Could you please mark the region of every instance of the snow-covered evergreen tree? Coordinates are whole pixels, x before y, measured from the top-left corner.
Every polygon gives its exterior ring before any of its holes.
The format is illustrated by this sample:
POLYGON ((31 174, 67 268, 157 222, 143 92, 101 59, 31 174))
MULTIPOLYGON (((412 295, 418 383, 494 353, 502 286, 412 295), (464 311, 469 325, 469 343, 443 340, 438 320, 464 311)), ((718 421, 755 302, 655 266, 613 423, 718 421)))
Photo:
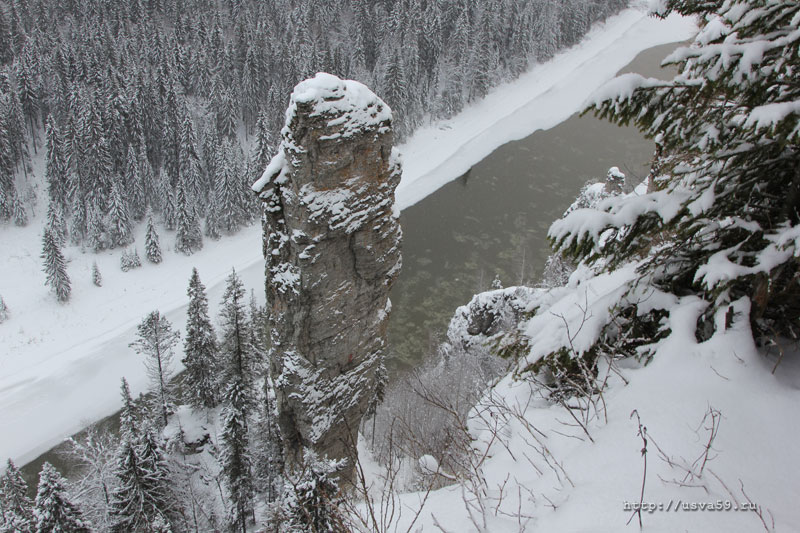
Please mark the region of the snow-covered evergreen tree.
POLYGON ((91 530, 88 524, 84 521, 80 510, 70 499, 66 490, 66 481, 49 462, 45 462, 40 473, 37 493, 34 505, 35 533, 89 533, 91 530))
POLYGON ((28 223, 28 216, 27 211, 23 203, 18 194, 14 194, 12 198, 12 204, 13 220, 15 225, 21 227, 25 227, 28 223))
POLYGON ((234 373, 225 391, 226 402, 221 413, 222 429, 222 440, 220 454, 220 465, 226 479, 229 499, 228 520, 230 530, 243 533, 247 533, 247 524, 253 517, 253 498, 254 492, 252 464, 248 431, 248 413, 250 406, 249 393, 241 375, 234 373))
POLYGON ((10 311, 2 296, 0 294, 0 323, 1 323, 8 319, 9 315, 10 315, 10 311))
POLYGON ((45 285, 49 286, 60 302, 65 302, 69 300, 71 292, 71 285, 69 277, 67 273, 65 261, 59 245, 54 236, 49 229, 45 229, 43 237, 43 247, 41 257, 44 263, 43 268, 46 275, 45 285))
POLYGON ((189 255, 202 248, 202 237, 199 218, 196 209, 191 199, 187 193, 185 184, 181 182, 178 187, 177 196, 177 227, 175 249, 180 252, 189 255))
POLYGON ((60 208, 62 212, 68 208, 69 181, 68 176, 68 168, 64 151, 63 140, 57 125, 53 120, 48 120, 46 128, 47 148, 45 175, 47 181, 49 202, 60 208))
POLYGON ((305 450, 302 469, 289 475, 283 497, 283 505, 287 515, 286 531, 338 532, 347 530, 343 523, 343 518, 339 509, 342 498, 337 480, 337 473, 343 466, 342 461, 335 461, 320 457, 310 450, 305 450))
POLYGON ((254 440, 258 443, 254 450, 253 463, 254 480, 257 490, 265 496, 268 503, 277 501, 281 493, 283 482, 282 474, 284 469, 283 451, 281 435, 277 420, 278 415, 274 388, 270 377, 266 376, 263 381, 263 396, 262 403, 254 434, 254 440))
POLYGON ((219 240, 221 236, 218 219, 218 210, 215 202, 212 202, 207 211, 207 215, 205 223, 205 235, 213 240, 219 240))
MULTIPOLYGON (((220 319, 220 359, 224 365, 224 385, 226 389, 232 383, 239 381, 244 384, 245 391, 250 391, 252 382, 253 354, 253 349, 249 332, 250 327, 245 306, 245 292, 244 287, 237 273, 233 270, 226 280, 226 287, 221 304, 220 319)), ((249 412, 253 396, 247 396, 248 402, 244 409, 249 412)))
POLYGON ((139 435, 134 435, 131 430, 122 427, 122 442, 119 449, 115 474, 118 484, 111 497, 111 528, 112 533, 153 532, 152 526, 160 518, 162 523, 170 524, 171 520, 179 514, 169 479, 169 468, 152 432, 147 430, 139 430, 139 435))
POLYGON ((63 211, 60 205, 51 199, 48 205, 46 225, 53 234, 60 246, 66 243, 67 233, 67 226, 63 211))
POLYGON ((698 0, 666 0, 660 15, 675 11, 685 15, 699 15, 702 27, 692 46, 679 49, 668 58, 681 72, 667 83, 627 73, 600 90, 593 106, 598 114, 622 124, 633 122, 658 144, 650 192, 643 195, 627 195, 602 202, 595 210, 576 210, 550 228, 550 236, 563 252, 600 268, 610 268, 646 256, 639 269, 643 281, 678 295, 695 294, 709 303, 706 317, 745 296, 751 303, 750 317, 755 335, 798 335, 799 309, 796 305, 800 243, 800 118, 797 108, 800 86, 793 82, 799 67, 797 22, 800 18, 800 4, 791 0, 710 2, 698 0))
POLYGON ((153 217, 150 213, 147 218, 147 225, 145 241, 146 259, 153 264, 159 264, 162 260, 162 256, 159 237, 153 221, 153 217))
POLYGON ((144 318, 137 328, 137 339, 129 345, 139 354, 145 356, 145 363, 151 383, 150 388, 155 397, 156 404, 164 425, 168 424, 168 418, 172 411, 172 392, 171 387, 173 348, 179 341, 179 332, 173 331, 171 323, 157 311, 153 311, 144 318))
POLYGON ((9 458, 6 465, 6 470, 0 479, 0 533, 32 533, 34 529, 33 503, 27 495, 28 487, 19 470, 9 458))
POLYGON ((123 196, 122 184, 118 178, 112 182, 111 193, 108 209, 107 222, 111 244, 111 247, 126 246, 133 242, 132 224, 127 203, 123 196))
POLYGON ((195 408, 212 408, 217 405, 219 397, 219 386, 216 338, 208 312, 208 304, 205 288, 199 277, 198 270, 194 268, 191 276, 187 293, 190 299, 187 315, 186 336, 184 342, 184 357, 182 361, 185 366, 184 383, 184 393, 187 402, 195 408))
POLYGON ((92 282, 95 286, 100 287, 102 286, 102 277, 98 267, 96 261, 92 264, 92 282))
POLYGON ((123 272, 126 272, 135 268, 141 267, 141 260, 138 254, 138 250, 134 248, 133 251, 125 250, 122 254, 120 260, 120 267, 123 272))

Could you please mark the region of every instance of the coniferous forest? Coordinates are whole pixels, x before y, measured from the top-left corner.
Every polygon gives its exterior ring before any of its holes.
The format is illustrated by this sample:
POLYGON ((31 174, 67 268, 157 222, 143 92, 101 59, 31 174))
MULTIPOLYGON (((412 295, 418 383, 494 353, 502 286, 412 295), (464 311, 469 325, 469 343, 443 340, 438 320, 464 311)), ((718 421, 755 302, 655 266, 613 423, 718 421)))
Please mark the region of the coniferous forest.
POLYGON ((236 0, 221 2, 202 0, 159 0, 130 2, 15 0, 0 2, 0 218, 24 226, 35 204, 47 205, 47 224, 52 237, 48 254, 67 242, 97 251, 132 245, 132 226, 152 215, 175 235, 175 249, 188 255, 201 248, 204 238, 218 239, 257 219, 258 209, 249 187, 269 162, 281 125, 288 95, 296 83, 320 70, 367 83, 393 108, 397 133, 401 139, 429 118, 451 116, 469 102, 484 96, 491 86, 521 74, 532 62, 548 59, 559 49, 576 43, 592 24, 628 4, 623 0, 493 0, 486 2, 466 0, 400 0, 327 2, 322 0, 236 0), (31 176, 33 161, 45 154, 46 191, 36 188, 31 176))
MULTIPOLYGON (((316 429, 344 419, 335 401, 329 401, 322 370, 345 375, 354 355, 323 367, 320 340, 342 339, 340 330, 297 351, 275 315, 299 331, 305 323, 291 313, 303 303, 262 306, 235 268, 206 288, 196 267, 188 278, 186 314, 151 311, 132 329, 128 346, 147 372, 147 392, 136 396, 125 377, 120 382, 121 409, 107 430, 99 423, 66 440, 62 472, 45 460, 36 483, 10 460, 0 466, 0 533, 90 532, 145 533, 215 532, 258 533, 425 531, 618 531, 638 521, 639 530, 788 531, 799 522, 796 454, 787 453, 800 437, 791 421, 800 397, 800 88, 800 4, 795 0, 664 0, 651 3, 656 18, 692 17, 693 44, 679 47, 662 63, 678 70, 668 81, 626 73, 595 90, 584 110, 621 125, 633 124, 656 144, 649 175, 637 185, 612 166, 604 183, 590 183, 547 232, 552 252, 539 285, 504 288, 500 279, 455 312, 444 340, 431 337, 426 362, 404 375, 390 377, 377 349, 374 375, 332 388, 336 400, 362 394, 369 400, 347 445, 353 454, 339 459, 300 443, 287 398, 307 401, 326 415, 300 421, 316 429), (313 354, 313 372, 294 362, 313 354)), ((581 39, 592 23, 622 9, 623 0, 263 0, 197 1, 0 0, 0 218, 4 224, 28 225, 35 205, 48 205, 40 248, 47 284, 62 304, 71 298, 64 246, 98 252, 119 247, 124 271, 164 261, 159 230, 174 232, 172 249, 187 256, 255 221, 261 207, 249 187, 272 158, 283 123, 286 97, 296 83, 320 70, 366 82, 393 108, 397 136, 403 140, 428 120, 452 116, 502 82, 581 39), (143 260, 134 246, 136 223, 144 228, 143 260)), ((291 180, 285 151, 266 178, 291 180)), ((308 313, 345 314, 332 298, 308 313)), ((92 254, 91 283, 101 288, 100 255, 92 254)), ((291 211, 264 209, 285 226, 291 211)), ((288 125, 280 149, 286 150, 294 127, 288 125)), ((11 313, 0 296, 0 323, 11 313)), ((287 251, 265 246, 265 257, 287 251)))

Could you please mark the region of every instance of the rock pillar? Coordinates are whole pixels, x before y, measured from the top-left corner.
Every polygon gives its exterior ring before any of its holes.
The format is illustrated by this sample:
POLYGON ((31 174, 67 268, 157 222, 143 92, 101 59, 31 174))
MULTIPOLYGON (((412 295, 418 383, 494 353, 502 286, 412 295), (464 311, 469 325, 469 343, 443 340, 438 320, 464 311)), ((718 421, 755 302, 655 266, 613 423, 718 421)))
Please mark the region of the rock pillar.
POLYGON ((253 188, 265 204, 264 241, 271 344, 270 362, 276 385, 280 424, 288 463, 298 464, 306 447, 329 457, 350 459, 344 477, 351 477, 358 426, 375 391, 377 370, 382 363, 390 303, 387 295, 401 268, 401 233, 394 204, 394 194, 401 172, 398 154, 393 148, 391 109, 362 84, 322 73, 297 85, 291 96, 279 151, 253 188))

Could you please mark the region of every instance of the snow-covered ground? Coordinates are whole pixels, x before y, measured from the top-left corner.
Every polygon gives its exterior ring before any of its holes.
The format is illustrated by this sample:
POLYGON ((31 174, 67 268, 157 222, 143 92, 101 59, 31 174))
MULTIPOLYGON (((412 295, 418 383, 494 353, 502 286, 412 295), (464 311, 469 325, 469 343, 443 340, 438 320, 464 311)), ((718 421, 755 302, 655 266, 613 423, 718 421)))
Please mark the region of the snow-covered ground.
MULTIPOLYGON (((27 228, 5 227, 0 235, 0 292, 12 314, 0 329, 0 465, 8 458, 23 464, 89 423, 118 409, 120 377, 127 377, 134 395, 147 388, 143 362, 128 346, 143 315, 157 308, 178 328, 184 328, 187 299, 185 292, 192 267, 196 266, 208 290, 213 314, 221 297, 227 275, 233 267, 262 300, 263 266, 261 255, 261 229, 256 225, 218 243, 206 242, 206 248, 188 258, 171 251, 174 235, 160 230, 165 261, 156 267, 143 260, 143 267, 123 274, 119 269, 120 250, 96 254, 72 247, 65 250, 73 295, 68 305, 59 305, 43 285, 44 276, 41 270, 41 212, 27 228), (92 286, 90 269, 95 260, 103 277, 103 288, 92 286)), ((485 100, 467 108, 458 116, 420 130, 402 148, 406 168, 396 197, 401 208, 411 205, 469 169, 501 144, 552 127, 579 110, 592 89, 611 78, 639 52, 656 45, 685 40, 696 30, 691 21, 674 17, 662 22, 647 17, 644 9, 629 9, 594 28, 583 43, 532 69, 518 80, 495 88, 485 100)), ((136 234, 140 257, 144 255, 142 226, 136 234)))
MULTIPOLYGON (((717 330, 706 342, 695 339, 696 322, 708 304, 694 296, 679 299, 653 292, 641 304, 669 310, 668 323, 671 333, 658 344, 647 367, 632 359, 622 360, 609 377, 602 398, 595 397, 597 412, 585 399, 569 398, 569 403, 587 408, 570 412, 560 404, 543 399, 539 387, 508 375, 471 414, 470 428, 478 451, 476 464, 483 483, 455 484, 430 493, 401 494, 396 508, 403 510, 398 531, 405 531, 424 502, 414 527, 426 531, 503 533, 525 531, 606 532, 639 529, 635 506, 642 502, 644 531, 653 532, 698 531, 710 532, 798 531, 800 487, 795 477, 800 470, 800 456, 793 451, 800 432, 794 421, 800 396, 800 354, 796 345, 759 349, 754 345, 749 323, 749 299, 734 302, 731 316, 724 309, 715 315, 717 330), (639 421, 647 441, 641 440, 639 421)), ((575 338, 594 328, 593 321, 605 321, 609 302, 619 300, 622 288, 636 277, 634 264, 597 277, 574 275, 569 286, 542 293, 529 304, 539 309, 527 327, 532 346, 546 345, 545 351, 567 343, 557 317, 567 315, 575 338)), ((378 468, 366 458, 371 473, 378 468)))

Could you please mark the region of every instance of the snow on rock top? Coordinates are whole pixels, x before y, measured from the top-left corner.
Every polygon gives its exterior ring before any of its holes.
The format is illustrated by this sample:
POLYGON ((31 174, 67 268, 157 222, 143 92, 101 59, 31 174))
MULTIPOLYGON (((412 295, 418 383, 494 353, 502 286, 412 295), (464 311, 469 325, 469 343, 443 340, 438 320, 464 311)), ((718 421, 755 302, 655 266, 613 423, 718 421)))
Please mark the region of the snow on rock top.
POLYGON ((328 127, 340 127, 338 132, 325 137, 326 140, 349 136, 370 126, 379 126, 387 129, 392 117, 392 112, 389 106, 362 83, 352 80, 343 80, 333 75, 320 72, 314 77, 301 82, 294 88, 286 115, 286 125, 290 123, 296 112, 298 105, 309 105, 313 107, 308 116, 330 116, 328 127))
POLYGON ((263 193, 270 182, 274 180, 280 185, 281 176, 285 176, 285 168, 287 164, 287 153, 299 154, 307 151, 307 142, 340 142, 358 134, 371 130, 380 135, 390 131, 392 118, 392 109, 362 83, 352 80, 343 80, 333 75, 325 73, 317 73, 314 77, 298 83, 291 94, 284 127, 281 132, 282 140, 277 154, 268 165, 261 177, 251 187, 257 193, 263 193), (293 124, 299 115, 314 118, 326 118, 324 133, 311 139, 297 139, 292 132, 293 124))

